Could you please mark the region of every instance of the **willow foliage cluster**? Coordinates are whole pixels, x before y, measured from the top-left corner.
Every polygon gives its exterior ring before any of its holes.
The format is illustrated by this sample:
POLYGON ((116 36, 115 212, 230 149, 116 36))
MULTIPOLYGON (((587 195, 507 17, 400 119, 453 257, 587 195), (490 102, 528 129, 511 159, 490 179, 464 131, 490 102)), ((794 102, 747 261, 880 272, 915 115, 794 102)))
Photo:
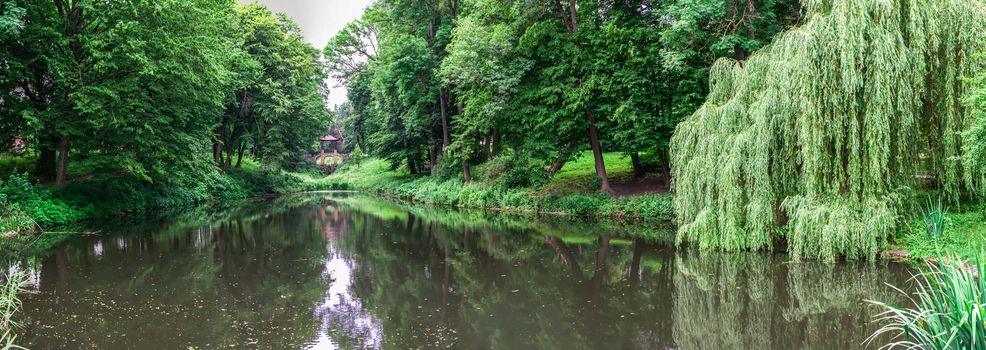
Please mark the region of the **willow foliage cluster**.
POLYGON ((671 143, 680 242, 697 242, 702 249, 745 250, 771 249, 776 241, 786 237, 789 252, 796 259, 874 258, 878 243, 898 227, 900 200, 918 173, 933 173, 950 196, 975 190, 984 174, 971 171, 962 163, 962 133, 974 119, 973 112, 962 103, 967 87, 964 79, 980 68, 970 56, 983 48, 986 8, 975 0, 919 1, 896 0, 810 0, 805 2, 805 24, 787 31, 743 63, 723 58, 713 66, 707 103, 678 126, 671 143))

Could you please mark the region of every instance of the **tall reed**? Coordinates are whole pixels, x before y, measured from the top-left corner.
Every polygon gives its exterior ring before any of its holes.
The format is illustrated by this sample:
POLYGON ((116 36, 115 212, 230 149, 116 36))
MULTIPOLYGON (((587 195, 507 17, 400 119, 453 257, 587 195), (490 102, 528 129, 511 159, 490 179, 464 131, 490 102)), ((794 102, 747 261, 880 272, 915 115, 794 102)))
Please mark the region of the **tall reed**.
POLYGON ((943 237, 945 229, 945 209, 940 198, 939 197, 937 203, 929 199, 928 202, 928 206, 922 210, 922 216, 925 227, 925 230, 929 240, 937 240, 943 237))
POLYGON ((16 338, 15 332, 20 325, 14 317, 21 309, 22 304, 19 295, 26 290, 28 283, 28 274, 21 264, 15 264, 8 268, 5 274, 1 277, 0 286, 0 346, 3 350, 12 349, 25 349, 15 344, 16 338))
POLYGON ((903 307, 877 301, 868 301, 884 310, 875 316, 876 321, 884 325, 866 340, 867 345, 888 335, 893 341, 880 347, 880 349, 943 349, 986 350, 986 282, 977 275, 977 271, 982 274, 984 266, 981 261, 972 266, 956 258, 939 259, 939 264, 929 262, 926 270, 914 276, 918 288, 912 296, 908 296, 914 307, 903 307))

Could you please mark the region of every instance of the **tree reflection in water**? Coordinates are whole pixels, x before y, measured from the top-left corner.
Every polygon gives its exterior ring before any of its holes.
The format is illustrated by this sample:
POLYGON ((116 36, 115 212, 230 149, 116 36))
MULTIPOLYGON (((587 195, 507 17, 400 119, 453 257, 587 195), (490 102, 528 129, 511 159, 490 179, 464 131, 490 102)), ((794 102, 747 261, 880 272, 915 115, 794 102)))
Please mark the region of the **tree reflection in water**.
POLYGON ((792 349, 856 348, 872 330, 864 298, 888 300, 894 296, 883 283, 901 284, 907 271, 894 264, 786 264, 784 257, 765 254, 719 254, 679 251, 668 245, 674 235, 661 235, 665 228, 582 222, 577 220, 408 206, 369 197, 316 194, 281 198, 227 211, 207 211, 138 224, 118 223, 104 229, 105 236, 74 239, 42 261, 37 293, 25 302, 28 335, 24 339, 32 348, 241 348, 370 349, 447 348, 550 349, 727 348, 792 349), (656 237, 657 243, 628 238, 642 235, 656 237))

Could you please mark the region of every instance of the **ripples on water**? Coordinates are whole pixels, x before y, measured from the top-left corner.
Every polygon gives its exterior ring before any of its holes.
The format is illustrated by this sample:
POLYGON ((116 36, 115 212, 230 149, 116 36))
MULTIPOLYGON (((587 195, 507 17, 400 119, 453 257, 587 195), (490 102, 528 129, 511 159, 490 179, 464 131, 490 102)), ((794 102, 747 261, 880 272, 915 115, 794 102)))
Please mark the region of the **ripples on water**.
POLYGON ((310 194, 254 203, 227 212, 196 211, 153 221, 108 223, 102 236, 74 238, 48 256, 17 265, 30 272, 33 292, 25 298, 23 343, 33 349, 203 349, 226 348, 367 349, 454 348, 461 349, 835 349, 858 348, 875 327, 863 299, 900 300, 884 283, 903 284, 909 271, 896 264, 788 264, 783 257, 764 254, 717 254, 680 251, 669 246, 672 234, 665 229, 430 208, 408 207, 366 196, 310 194), (629 232, 657 237, 652 243, 629 238, 629 232))

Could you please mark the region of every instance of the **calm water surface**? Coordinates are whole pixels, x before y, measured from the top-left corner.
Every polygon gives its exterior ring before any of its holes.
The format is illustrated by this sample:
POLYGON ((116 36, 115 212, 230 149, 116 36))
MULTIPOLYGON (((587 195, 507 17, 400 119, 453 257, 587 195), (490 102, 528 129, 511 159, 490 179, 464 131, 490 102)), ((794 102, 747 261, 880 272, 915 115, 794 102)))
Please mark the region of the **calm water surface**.
POLYGON ((405 206, 361 195, 308 194, 254 203, 233 210, 192 212, 166 219, 110 224, 99 236, 75 238, 46 257, 29 262, 35 292, 25 299, 26 334, 18 340, 33 349, 687 349, 857 349, 874 328, 865 299, 894 300, 900 299, 885 283, 903 284, 910 271, 896 264, 789 264, 784 257, 764 254, 702 254, 626 238, 629 232, 671 237, 660 229, 582 223, 565 220, 405 206))

